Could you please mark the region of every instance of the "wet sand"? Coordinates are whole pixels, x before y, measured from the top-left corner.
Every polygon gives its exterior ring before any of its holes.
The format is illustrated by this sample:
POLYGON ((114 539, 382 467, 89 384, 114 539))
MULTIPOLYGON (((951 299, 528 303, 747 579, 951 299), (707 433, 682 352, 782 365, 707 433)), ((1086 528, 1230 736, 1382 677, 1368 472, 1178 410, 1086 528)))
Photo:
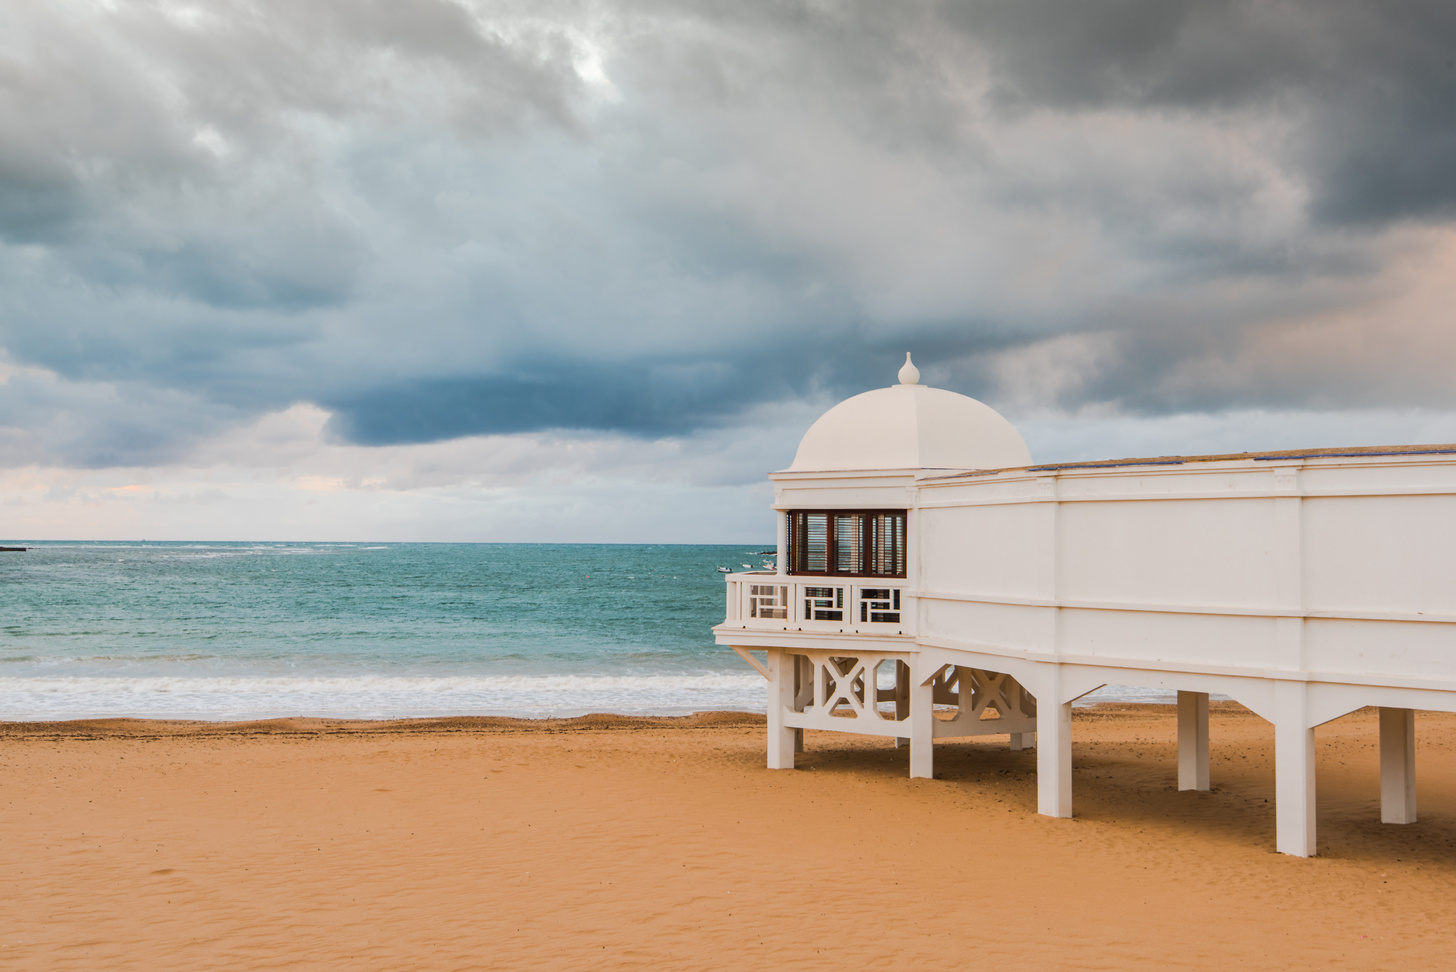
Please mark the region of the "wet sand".
POLYGON ((1075 712, 1075 819, 1053 820, 1035 815, 1035 752, 1010 752, 1003 741, 938 743, 936 780, 906 779, 907 754, 885 742, 810 732, 798 772, 764 770, 762 718, 731 714, 651 720, 604 717, 545 722, 469 719, 384 723, 296 720, 230 725, 125 721, 0 725, 0 968, 29 969, 942 969, 1002 965, 1032 969, 1219 968, 1446 968, 1456 959, 1456 716, 1417 715, 1420 823, 1395 827, 1378 823, 1377 723, 1370 709, 1318 729, 1320 857, 1303 861, 1274 854, 1273 728, 1236 706, 1212 706, 1212 793, 1177 793, 1172 707, 1110 705, 1075 712))

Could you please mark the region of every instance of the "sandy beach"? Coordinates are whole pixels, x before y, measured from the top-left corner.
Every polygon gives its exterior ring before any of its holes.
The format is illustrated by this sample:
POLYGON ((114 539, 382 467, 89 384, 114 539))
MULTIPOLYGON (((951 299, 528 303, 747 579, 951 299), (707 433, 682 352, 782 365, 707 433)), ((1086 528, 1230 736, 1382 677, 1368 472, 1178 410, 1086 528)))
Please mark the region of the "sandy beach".
POLYGON ((936 780, 908 780, 905 752, 878 740, 810 733, 800 771, 764 770, 762 718, 731 713, 662 720, 601 716, 559 721, 452 719, 386 723, 291 720, 231 725, 118 721, 0 725, 0 865, 7 900, 0 922, 0 967, 19 969, 734 969, 953 968, 1003 962, 1025 968, 1448 968, 1456 913, 1456 716, 1419 715, 1420 823, 1403 827, 1379 825, 1375 712, 1367 710, 1319 729, 1319 858, 1300 860, 1273 853, 1273 728, 1236 705, 1213 705, 1212 793, 1177 793, 1172 707, 1105 705, 1075 712, 1075 819, 1036 816, 1034 752, 1009 752, 1003 741, 938 744, 936 780))

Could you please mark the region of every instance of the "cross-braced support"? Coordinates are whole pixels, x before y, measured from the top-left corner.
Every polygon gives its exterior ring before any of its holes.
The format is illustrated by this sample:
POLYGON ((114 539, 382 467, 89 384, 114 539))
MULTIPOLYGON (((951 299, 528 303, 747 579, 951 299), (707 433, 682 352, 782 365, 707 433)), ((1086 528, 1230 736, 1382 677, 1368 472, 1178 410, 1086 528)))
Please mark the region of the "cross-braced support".
MULTIPOLYGON (((917 734, 917 718, 927 724, 934 719, 930 702, 918 703, 909 655, 878 651, 850 654, 829 650, 796 651, 787 649, 768 649, 766 662, 760 664, 746 649, 738 652, 768 680, 769 768, 793 768, 795 752, 803 752, 803 731, 807 728, 904 738, 912 743, 917 734)), ((928 757, 923 751, 917 760, 912 752, 912 775, 919 775, 928 757)))
POLYGON ((1010 735, 1013 750, 1030 746, 1038 728, 1036 699, 1010 675, 947 665, 932 671, 920 671, 917 654, 866 650, 853 654, 821 649, 769 649, 762 664, 746 649, 734 649, 768 680, 768 767, 793 769, 795 753, 802 752, 804 728, 890 737, 910 747, 909 769, 911 778, 932 778, 934 739, 945 736, 1010 735), (936 705, 944 711, 937 718, 936 705))
POLYGON ((1007 734, 1011 739, 1011 749, 1021 749, 1030 745, 1036 728, 1036 698, 1009 674, 961 666, 942 666, 932 679, 933 702, 941 706, 955 706, 955 711, 935 720, 934 735, 938 738, 1007 734))

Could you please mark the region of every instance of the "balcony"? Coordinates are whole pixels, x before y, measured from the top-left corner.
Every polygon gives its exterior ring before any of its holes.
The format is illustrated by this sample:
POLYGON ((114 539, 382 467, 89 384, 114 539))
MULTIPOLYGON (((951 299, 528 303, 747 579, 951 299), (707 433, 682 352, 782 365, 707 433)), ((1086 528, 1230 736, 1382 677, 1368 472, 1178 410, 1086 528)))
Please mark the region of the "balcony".
POLYGON ((725 626, 747 630, 874 634, 879 635, 913 635, 914 615, 913 598, 908 596, 904 579, 787 576, 767 571, 750 571, 725 576, 727 590, 725 626))

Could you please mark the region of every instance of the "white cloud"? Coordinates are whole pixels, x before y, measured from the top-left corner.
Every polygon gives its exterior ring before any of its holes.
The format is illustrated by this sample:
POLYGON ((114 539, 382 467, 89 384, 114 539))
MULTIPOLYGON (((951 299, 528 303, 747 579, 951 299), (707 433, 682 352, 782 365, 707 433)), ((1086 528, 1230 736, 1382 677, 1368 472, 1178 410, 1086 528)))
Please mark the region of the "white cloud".
POLYGON ((533 434, 471 437, 431 444, 367 447, 330 440, 325 431, 330 415, 313 405, 299 404, 204 441, 179 463, 91 470, 33 465, 0 471, 0 492, 8 531, 22 539, 270 539, 435 541, 684 542, 764 542, 773 537, 772 492, 763 473, 787 463, 802 429, 792 420, 804 411, 790 406, 773 422, 765 420, 746 436, 738 430, 659 440, 641 440, 615 435, 533 434))

